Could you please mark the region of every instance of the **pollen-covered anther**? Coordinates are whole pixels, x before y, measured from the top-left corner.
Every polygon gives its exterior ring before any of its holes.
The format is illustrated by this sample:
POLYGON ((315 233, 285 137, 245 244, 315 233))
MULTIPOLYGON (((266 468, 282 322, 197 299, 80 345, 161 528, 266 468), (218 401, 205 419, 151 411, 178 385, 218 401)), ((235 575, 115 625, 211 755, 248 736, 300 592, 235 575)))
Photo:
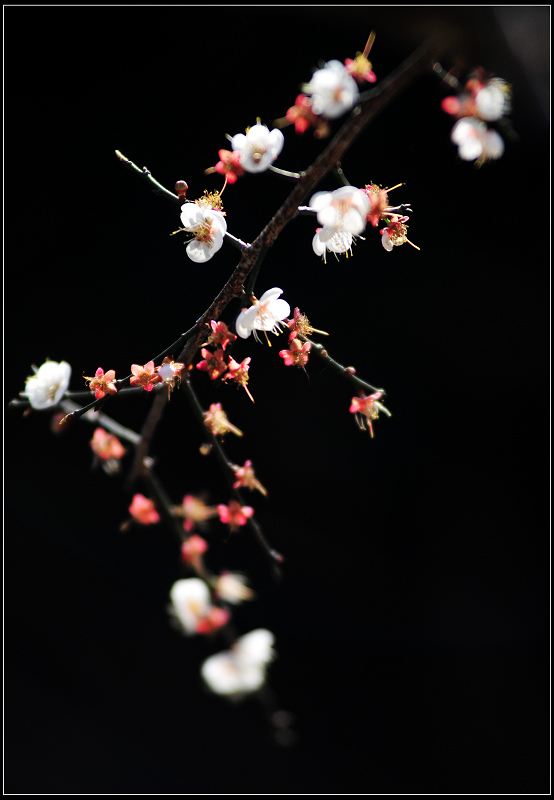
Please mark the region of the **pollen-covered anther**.
POLYGON ((197 241, 205 244, 209 247, 213 246, 214 239, 216 230, 212 224, 212 219, 206 219, 199 224, 197 228, 193 231, 194 237, 197 241))

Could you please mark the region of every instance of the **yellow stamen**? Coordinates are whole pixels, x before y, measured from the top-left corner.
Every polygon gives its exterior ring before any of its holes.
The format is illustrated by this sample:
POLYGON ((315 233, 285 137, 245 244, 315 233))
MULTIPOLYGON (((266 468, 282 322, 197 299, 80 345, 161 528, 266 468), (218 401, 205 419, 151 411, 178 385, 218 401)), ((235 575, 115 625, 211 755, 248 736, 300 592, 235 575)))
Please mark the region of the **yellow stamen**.
POLYGON ((371 49, 376 36, 375 32, 372 31, 369 36, 363 51, 362 55, 367 58, 368 55, 371 49))

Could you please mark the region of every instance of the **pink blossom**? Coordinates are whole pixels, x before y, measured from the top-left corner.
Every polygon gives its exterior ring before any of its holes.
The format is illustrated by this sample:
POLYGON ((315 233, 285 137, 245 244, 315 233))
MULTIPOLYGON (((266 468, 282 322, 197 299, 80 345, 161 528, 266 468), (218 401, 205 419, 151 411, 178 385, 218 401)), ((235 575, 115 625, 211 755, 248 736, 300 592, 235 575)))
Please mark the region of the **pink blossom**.
POLYGON ((234 380, 238 385, 243 387, 252 401, 254 403, 254 399, 247 386, 249 378, 249 374, 248 374, 251 357, 245 358, 240 364, 231 357, 228 366, 228 374, 226 375, 224 380, 234 380))
POLYGON ((145 525, 158 523, 160 521, 160 517, 157 511, 156 511, 154 502, 141 494, 135 494, 132 501, 129 511, 132 517, 141 524, 145 525))
POLYGON ((369 396, 365 396, 361 393, 359 397, 352 398, 350 412, 356 414, 356 418, 359 426, 362 430, 365 429, 364 420, 366 420, 371 437, 373 438, 372 420, 377 419, 380 411, 384 412, 391 417, 391 413, 379 401, 384 392, 378 391, 369 396))
POLYGON ((215 404, 211 404, 209 410, 204 413, 204 423, 211 431, 216 436, 220 435, 223 436, 228 432, 232 432, 238 436, 242 436, 244 434, 238 428, 230 423, 220 403, 215 404))
POLYGON ((355 59, 345 59, 345 65, 348 73, 359 83, 365 81, 373 83, 377 80, 375 74, 372 69, 372 65, 367 58, 375 39, 375 33, 371 32, 369 36, 364 49, 362 53, 356 53, 355 59))
POLYGON ((142 386, 147 391, 151 391, 156 383, 162 382, 162 378, 157 373, 153 360, 142 366, 134 363, 131 367, 131 371, 134 375, 130 380, 130 386, 142 386))
POLYGON ((196 364, 197 369, 207 372, 211 380, 215 380, 227 371, 227 365, 224 359, 224 353, 222 349, 218 349, 214 353, 203 347, 200 352, 204 359, 196 364))
POLYGON ((181 552, 183 560, 188 563, 193 563, 207 551, 208 545, 205 539, 193 533, 182 545, 181 552))
POLYGON ((220 321, 210 320, 210 326, 212 331, 206 344, 219 346, 222 350, 226 349, 227 344, 236 340, 237 336, 229 330, 227 326, 224 322, 220 321))
POLYGON ((247 460, 242 467, 235 465, 233 468, 237 481, 233 484, 233 488, 239 488, 243 487, 260 491, 263 495, 267 495, 267 491, 255 476, 255 475, 251 460, 247 460))
POLYGON ((106 396, 106 394, 114 394, 118 391, 115 385, 115 370, 109 370, 106 374, 102 368, 98 368, 95 373, 95 378, 85 377, 83 378, 89 382, 89 389, 95 393, 95 397, 97 400, 106 396))
POLYGON ((241 158, 241 153, 220 149, 218 153, 220 160, 213 169, 220 174, 224 175, 227 183, 234 184, 239 177, 245 174, 245 171, 240 162, 241 158))
MULTIPOLYGON (((181 506, 175 509, 175 513, 179 516, 185 517, 183 526, 186 532, 191 532, 197 525, 201 526, 209 519, 217 515, 217 508, 207 506, 201 498, 191 495, 185 495, 181 506)), ((194 537, 197 539, 201 537, 194 537)))
POLYGON ((286 366, 294 365, 304 367, 308 360, 308 355, 312 345, 312 342, 305 342, 303 345, 300 340, 295 338, 290 342, 290 350, 282 350, 278 353, 284 360, 286 366))
POLYGON ((316 135, 320 138, 327 135, 329 128, 328 123, 316 115, 312 110, 312 101, 304 94, 299 94, 296 99, 294 105, 287 110, 286 115, 286 122, 294 124, 296 133, 301 134, 307 131, 309 127, 314 127, 316 135))
POLYGON ((393 216, 387 220, 387 227, 381 230, 382 240, 382 244, 386 251, 391 251, 394 246, 400 246, 406 242, 419 251, 421 249, 407 238, 407 227, 406 223, 410 217, 404 216, 393 216))
POLYGON ((286 321, 287 326, 289 329, 289 341, 299 337, 309 337, 313 332, 325 335, 330 335, 326 332, 315 328, 311 325, 307 316, 301 312, 296 306, 292 319, 286 321))
POLYGON ((196 633, 203 634, 209 634, 222 627, 229 621, 231 615, 229 611, 217 606, 211 606, 206 615, 198 620, 196 627, 196 633))
POLYGON ((90 443, 92 449, 97 456, 103 460, 116 459, 122 458, 126 451, 118 438, 114 435, 109 433, 102 428, 98 427, 94 432, 93 437, 90 443))
POLYGON ((253 516, 254 512, 253 508, 246 506, 241 506, 236 500, 231 500, 228 506, 221 504, 217 507, 221 522, 225 524, 229 524, 231 532, 237 532, 240 526, 244 526, 249 518, 253 516))

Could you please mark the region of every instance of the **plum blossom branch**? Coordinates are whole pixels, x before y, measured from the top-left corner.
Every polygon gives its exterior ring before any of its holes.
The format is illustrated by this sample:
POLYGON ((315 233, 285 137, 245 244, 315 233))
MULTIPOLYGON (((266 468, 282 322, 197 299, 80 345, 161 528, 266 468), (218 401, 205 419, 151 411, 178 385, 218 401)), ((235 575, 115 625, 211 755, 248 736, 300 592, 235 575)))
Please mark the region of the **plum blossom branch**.
MULTIPOLYGON (((402 91, 418 76, 431 68, 434 61, 429 44, 424 44, 377 86, 363 95, 361 101, 326 148, 306 171, 302 172, 291 193, 248 249, 244 250, 237 266, 219 293, 197 322, 195 329, 177 358, 187 369, 192 363, 204 337, 207 324, 213 319, 217 321, 231 300, 243 296, 245 280, 260 264, 267 251, 274 243, 286 225, 298 215, 298 207, 303 205, 316 186, 341 160, 344 154, 367 125, 402 91)), ((147 453, 150 439, 165 405, 158 395, 153 405, 143 431, 143 439, 129 480, 133 480, 140 471, 141 458, 147 453)), ((118 152, 118 156, 129 168, 156 185, 149 172, 144 172, 118 152)), ((181 202, 177 196, 165 190, 164 195, 174 202, 181 202)), ((247 288, 251 292, 253 288, 253 280, 247 288)))
POLYGON ((379 389, 368 383, 357 376, 355 368, 350 366, 346 367, 338 362, 330 356, 326 348, 322 345, 306 338, 302 337, 304 341, 310 342, 312 346, 310 351, 316 353, 338 373, 347 378, 358 386, 369 389, 375 392, 385 393, 383 389, 379 389))
POLYGON ((176 536, 179 542, 183 543, 189 536, 185 533, 181 523, 175 515, 173 511, 174 506, 161 482, 153 469, 153 459, 147 458, 144 461, 144 468, 142 472, 142 476, 152 495, 155 499, 156 505, 169 528, 176 536))
POLYGON ((147 181, 154 187, 155 192, 165 197, 175 204, 180 204, 182 201, 179 196, 171 192, 156 180, 153 177, 149 170, 145 166, 141 169, 135 164, 124 156, 118 149, 115 153, 117 157, 123 164, 126 168, 134 172, 147 181))
MULTIPOLYGON (((187 375, 182 382, 182 386, 188 398, 195 416, 208 437, 230 489, 232 495, 242 508, 245 504, 242 494, 234 486, 236 479, 234 465, 227 457, 221 443, 215 434, 205 424, 205 413, 187 375)), ((247 521, 247 526, 255 537, 272 566, 273 576, 278 581, 281 577, 281 572, 278 565, 282 560, 282 556, 274 550, 264 536, 260 526, 254 518, 250 517, 247 521)))
MULTIPOLYGON (((102 427, 118 437, 127 441, 134 445, 138 445, 140 441, 140 435, 127 427, 122 425, 112 418, 101 412, 90 411, 84 415, 80 413, 76 416, 82 416, 88 422, 102 427)), ((63 399, 59 404, 63 411, 70 415, 74 413, 83 411, 71 399, 63 399)), ((95 401, 94 405, 99 401, 95 401)))

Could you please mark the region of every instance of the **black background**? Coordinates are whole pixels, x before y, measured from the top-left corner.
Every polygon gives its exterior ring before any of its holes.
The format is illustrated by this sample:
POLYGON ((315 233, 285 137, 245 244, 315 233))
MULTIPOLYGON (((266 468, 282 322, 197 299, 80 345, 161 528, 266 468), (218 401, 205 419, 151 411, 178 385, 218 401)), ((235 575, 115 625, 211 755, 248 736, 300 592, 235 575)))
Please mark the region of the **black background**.
MULTIPOLYGON (((213 567, 246 570, 259 597, 234 615, 239 632, 265 626, 274 631, 278 656, 268 675, 278 705, 295 715, 296 746, 275 747, 254 699, 235 705, 208 694, 200 682, 199 664, 222 643, 183 638, 167 624, 169 586, 182 575, 177 545, 162 525, 118 534, 129 503, 121 481, 91 470, 90 427, 84 423, 62 437, 51 435, 48 413, 6 412, 5 790, 10 793, 407 793, 548 792, 549 463, 548 458, 549 210, 548 8, 324 8, 122 7, 6 7, 6 133, 5 402, 22 390, 32 363, 66 359, 73 367, 72 390, 99 366, 123 374, 157 354, 198 318, 236 265, 236 250, 227 246, 204 267, 188 261, 181 239, 167 235, 179 226, 178 211, 117 163, 116 147, 169 188, 185 178, 193 198, 222 185, 218 176, 204 176, 230 135, 282 116, 319 61, 355 56, 372 28, 378 32, 371 59, 379 79, 386 76, 429 35, 436 37, 443 65, 464 71, 481 64, 513 84, 515 141, 507 141, 504 157, 479 169, 458 159, 449 137, 453 121, 439 109, 447 90, 433 74, 421 77, 370 125, 342 164, 351 184, 406 182, 393 199, 412 202, 409 237, 422 248, 384 251, 373 228, 350 258, 323 264, 310 249, 315 220, 303 217, 287 228, 265 261, 257 290, 280 286, 292 307, 299 305, 316 327, 329 331, 329 352, 376 386, 385 386, 392 417, 377 420, 374 440, 358 430, 348 409, 353 387, 312 358, 305 373, 284 367, 277 350, 248 341, 235 352, 252 358, 250 386, 257 404, 228 386, 215 391, 203 374, 195 381, 204 404, 220 400, 245 437, 228 444, 234 460, 252 459, 270 497, 252 500, 266 535, 285 556, 284 582, 273 586, 261 555, 244 535, 221 545, 222 525, 211 528, 213 567)), ((211 502, 225 502, 227 490, 209 458, 197 455, 201 438, 182 394, 176 392, 152 448, 171 498, 206 491, 211 502)), ((269 173, 244 178, 223 195, 230 233, 252 240, 291 190, 287 181, 269 173)), ((323 145, 288 128, 278 166, 298 171, 310 163, 323 145)), ((134 401, 109 403, 109 414, 138 430, 151 399, 145 394, 134 401)))

